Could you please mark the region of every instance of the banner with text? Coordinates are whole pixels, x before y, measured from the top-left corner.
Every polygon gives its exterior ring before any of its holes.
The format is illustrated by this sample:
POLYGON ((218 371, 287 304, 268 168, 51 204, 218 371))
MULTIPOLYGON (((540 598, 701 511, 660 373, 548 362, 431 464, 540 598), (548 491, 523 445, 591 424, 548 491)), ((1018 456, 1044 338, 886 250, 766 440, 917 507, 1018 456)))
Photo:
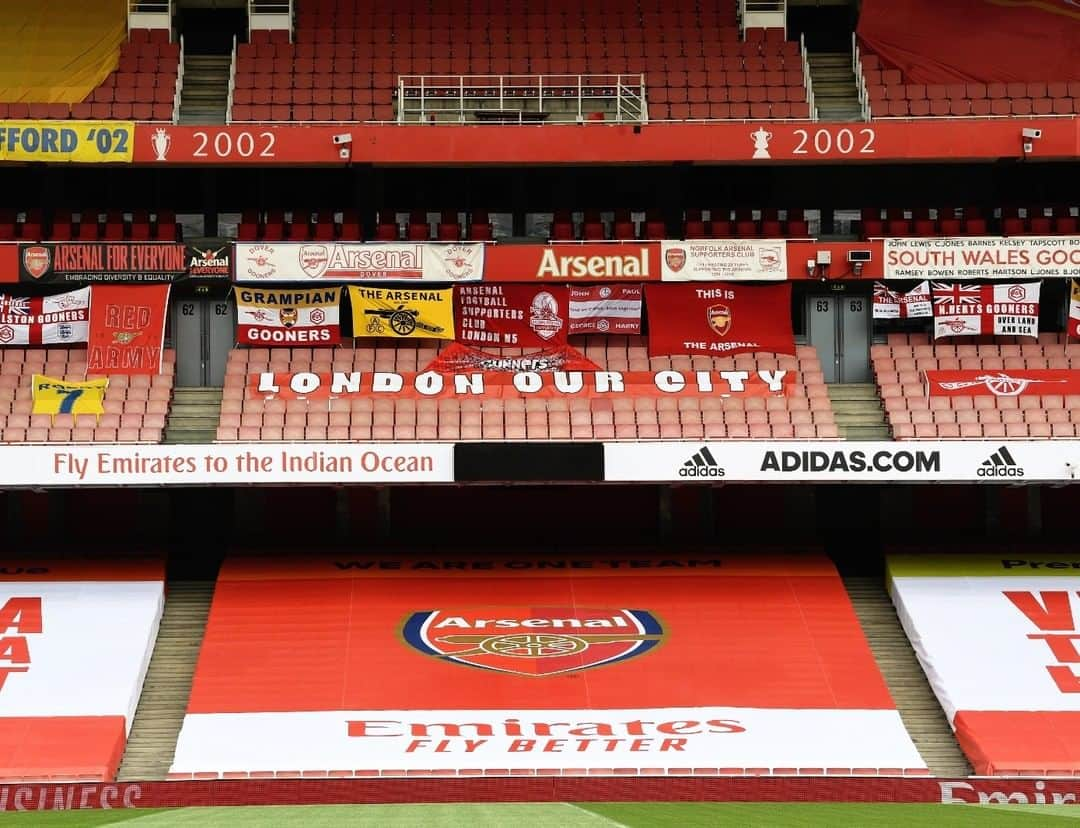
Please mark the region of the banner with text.
POLYGON ((477 371, 494 372, 518 372, 529 371, 547 373, 554 371, 599 371, 601 366, 588 359, 576 349, 568 345, 555 346, 513 355, 505 355, 500 352, 491 352, 454 342, 442 349, 432 361, 422 368, 422 372, 432 371, 445 374, 466 373, 477 371))
POLYGON ((342 287, 327 287, 312 290, 238 288, 235 292, 238 318, 237 341, 241 344, 267 346, 285 346, 298 345, 323 347, 340 344, 339 312, 342 287))
POLYGON ((1070 301, 1067 325, 1067 336, 1074 338, 1080 337, 1080 281, 1074 280, 1071 281, 1070 301))
POLYGON ((32 414, 89 414, 100 415, 104 413, 103 399, 108 386, 108 378, 104 377, 92 380, 77 382, 35 374, 32 377, 32 414))
POLYGON ((561 345, 566 343, 567 331, 568 292, 566 286, 489 285, 459 286, 454 290, 455 315, 458 327, 457 341, 465 344, 492 347, 542 347, 549 344, 561 345))
POLYGON ((1002 397, 1060 395, 1080 395, 1080 370, 1017 369, 1007 371, 951 370, 947 371, 929 370, 925 372, 928 396, 993 396, 1002 397))
POLYGON ((583 371, 558 371, 548 374, 537 372, 479 372, 448 374, 422 372, 253 373, 249 377, 249 392, 252 397, 295 399, 308 398, 392 397, 415 399, 449 397, 524 398, 552 398, 575 397, 596 399, 678 397, 757 397, 785 395, 796 378, 792 372, 782 370, 736 371, 669 371, 655 372, 583 371))
POLYGON ((745 352, 796 353, 791 321, 791 285, 787 284, 756 286, 733 283, 718 283, 707 287, 690 284, 647 285, 645 289, 649 323, 648 347, 650 356, 701 354, 718 357, 745 352))
POLYGON ((662 281, 708 281, 787 280, 786 240, 715 239, 711 240, 661 241, 662 281))
POLYGON ((479 281, 483 277, 485 249, 484 244, 392 243, 305 243, 268 242, 264 243, 237 243, 235 253, 237 282, 300 282, 314 280, 337 282, 407 281, 420 280, 435 282, 479 281))
POLYGON ((618 335, 636 335, 641 333, 643 290, 641 285, 605 285, 581 287, 571 285, 569 289, 568 314, 569 321, 568 333, 572 335, 594 333, 618 335))
POLYGON ((931 290, 929 281, 924 281, 906 293, 890 289, 887 285, 881 282, 875 282, 873 288, 873 319, 902 319, 922 317, 929 317, 933 316, 931 290))
POLYGON ((453 288, 397 289, 348 286, 352 314, 352 337, 378 337, 412 339, 423 338, 454 339, 453 288))
POLYGON ((116 120, 100 121, 66 120, 62 121, 0 120, 0 161, 34 162, 123 163, 132 161, 135 124, 131 121, 116 120))
POLYGON ((1015 236, 1001 237, 888 238, 884 240, 884 275, 886 279, 928 279, 941 280, 956 279, 1045 278, 1066 278, 1080 276, 1080 236, 1015 236))
POLYGON ((156 374, 161 372, 165 328, 170 285, 138 286, 98 285, 92 290, 89 318, 89 335, 87 369, 88 374, 156 374))
POLYGON ((188 252, 184 245, 177 243, 125 242, 48 242, 35 244, 19 244, 19 280, 25 282, 170 282, 188 274, 188 252))
POLYGON ((638 282, 659 281, 661 277, 660 258, 660 244, 653 242, 640 244, 622 243, 559 243, 548 245, 522 244, 493 245, 486 251, 485 280, 499 282, 611 282, 615 281, 638 282))
POLYGON ((11 345, 37 345, 60 344, 87 341, 90 294, 90 287, 46 297, 18 297, 0 294, 0 346, 11 345))
POLYGON ((934 338, 979 335, 1003 335, 1037 337, 1039 320, 1040 282, 1024 283, 1000 283, 984 285, 933 282, 932 287, 934 306, 934 338))

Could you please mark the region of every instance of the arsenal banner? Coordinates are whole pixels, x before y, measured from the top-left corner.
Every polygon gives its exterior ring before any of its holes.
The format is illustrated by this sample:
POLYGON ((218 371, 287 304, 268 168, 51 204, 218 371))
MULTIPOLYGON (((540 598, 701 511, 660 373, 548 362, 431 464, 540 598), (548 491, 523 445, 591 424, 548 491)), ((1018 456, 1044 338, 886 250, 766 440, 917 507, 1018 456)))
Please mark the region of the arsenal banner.
POLYGON ((452 288, 406 289, 387 289, 349 286, 348 290, 352 311, 352 332, 354 337, 419 338, 453 339, 454 331, 452 288))
POLYGON ((1067 336, 1075 338, 1080 336, 1080 282, 1071 279, 1071 291, 1067 332, 1067 336))
POLYGON ((551 344, 565 344, 568 330, 567 319, 568 295, 566 286, 542 286, 487 284, 481 285, 458 286, 455 290, 455 315, 458 325, 457 340, 465 344, 495 347, 541 347, 551 344))
POLYGON ((579 371, 492 373, 478 372, 453 374, 402 372, 271 373, 266 372, 250 374, 249 385, 252 396, 288 398, 337 398, 383 396, 415 399, 452 397, 521 398, 555 398, 566 397, 589 398, 783 396, 794 382, 794 373, 783 370, 760 370, 755 372, 737 371, 583 372, 579 371))
POLYGON ((138 286, 96 285, 91 293, 87 373, 92 374, 155 374, 161 372, 161 366, 167 307, 170 285, 138 286))
POLYGON ((253 345, 293 345, 332 346, 340 343, 339 311, 342 288, 336 287, 307 290, 238 288, 236 294, 238 324, 237 337, 239 343, 253 345))
POLYGON ((990 285, 952 284, 934 282, 932 286, 934 309, 934 338, 973 335, 1011 335, 1037 337, 1038 331, 1040 282, 1024 283, 998 283, 990 285))
POLYGON ((16 297, 0 294, 0 345, 45 345, 87 341, 90 287, 45 297, 16 297))
POLYGON ((931 291, 929 282, 925 281, 906 293, 893 290, 881 282, 875 282, 873 289, 873 319, 901 319, 933 316, 931 291))
MULTIPOLYGON (((185 245, 177 243, 127 242, 57 242, 28 245, 19 244, 19 275, 22 282, 170 282, 188 273, 188 260, 185 245)), ((198 258, 197 252, 193 251, 193 258, 198 258)), ((228 267, 227 256, 224 267, 228 267)))
POLYGON ((571 286, 569 290, 568 329, 569 334, 601 333, 606 334, 640 334, 643 294, 641 285, 603 285, 588 287, 571 286))
POLYGON ((1080 275, 1080 236, 1013 236, 1009 237, 993 237, 889 238, 884 240, 884 279, 918 279, 961 280, 1017 278, 1063 278, 1080 275))
POLYGON ((928 396, 985 396, 990 395, 1000 397, 1060 395, 1080 395, 1080 370, 1023 369, 1003 371, 958 370, 950 371, 929 370, 925 372, 928 396))
POLYGON ((662 281, 787 280, 786 241, 780 240, 716 239, 718 240, 661 241, 662 281))
POLYGON ((528 371, 545 373, 556 371, 597 371, 601 368, 568 344, 511 356, 485 351, 455 342, 445 348, 424 368, 424 372, 431 371, 448 374, 478 371, 493 372, 511 372, 528 371))
POLYGON ((756 286, 728 283, 717 283, 706 288, 692 284, 663 284, 645 286, 649 324, 649 356, 699 354, 720 357, 738 353, 757 351, 794 355, 795 345, 791 322, 791 288, 789 283, 765 286, 756 286))
POLYGON ((275 243, 241 243, 236 246, 236 281, 241 282, 280 282, 320 280, 334 282, 410 281, 415 280, 438 282, 479 281, 484 275, 484 244, 376 243, 275 243))
POLYGON ((73 382, 42 375, 34 374, 32 378, 32 414, 104 414, 103 399, 109 382, 107 377, 81 382, 73 382))

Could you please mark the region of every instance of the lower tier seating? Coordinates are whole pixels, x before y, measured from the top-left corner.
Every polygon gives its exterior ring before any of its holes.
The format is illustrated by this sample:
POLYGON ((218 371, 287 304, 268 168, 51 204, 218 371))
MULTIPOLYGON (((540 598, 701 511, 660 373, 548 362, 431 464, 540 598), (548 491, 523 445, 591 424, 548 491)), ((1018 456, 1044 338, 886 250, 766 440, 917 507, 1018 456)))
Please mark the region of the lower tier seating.
POLYGON ((294 557, 231 557, 220 573, 170 776, 175 779, 483 775, 926 774, 926 767, 900 720, 836 570, 824 556, 706 553, 684 556, 636 550, 633 562, 566 548, 493 556, 441 548, 437 559, 420 551, 373 557, 308 553, 294 557))

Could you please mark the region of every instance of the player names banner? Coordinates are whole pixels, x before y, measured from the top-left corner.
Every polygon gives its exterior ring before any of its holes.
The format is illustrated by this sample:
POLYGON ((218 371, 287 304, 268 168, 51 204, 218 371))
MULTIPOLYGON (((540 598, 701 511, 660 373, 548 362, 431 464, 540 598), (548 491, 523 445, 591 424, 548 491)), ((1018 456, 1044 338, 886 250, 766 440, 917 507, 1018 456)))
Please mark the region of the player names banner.
POLYGON ((643 290, 641 285, 604 285, 581 287, 571 285, 569 289, 569 334, 597 333, 619 335, 640 335, 643 301, 643 290))
POLYGON ((325 347, 340 344, 339 310, 342 291, 342 287, 323 287, 311 289, 254 289, 241 287, 236 290, 237 318, 237 341, 241 344, 260 346, 304 345, 325 347))
POLYGON ((884 240, 884 279, 949 280, 1043 278, 1067 278, 1080 276, 1080 236, 1014 236, 998 237, 888 238, 884 240))
POLYGON ((304 243, 268 242, 237 244, 235 254, 235 276, 237 282, 305 282, 316 280, 335 282, 422 281, 445 282, 479 281, 484 275, 484 244, 388 243, 304 243))
POLYGON ((0 293, 0 346, 13 345, 42 345, 87 342, 90 296, 90 287, 51 296, 41 297, 17 297, 0 293))
POLYGON ((728 281, 751 280, 787 280, 786 240, 717 239, 711 240, 661 241, 662 281, 728 281))
POLYGON ((1002 335, 1036 337, 1038 333, 1040 290, 1040 282, 1018 283, 999 283, 986 285, 932 282, 934 309, 934 338, 957 336, 1002 335))

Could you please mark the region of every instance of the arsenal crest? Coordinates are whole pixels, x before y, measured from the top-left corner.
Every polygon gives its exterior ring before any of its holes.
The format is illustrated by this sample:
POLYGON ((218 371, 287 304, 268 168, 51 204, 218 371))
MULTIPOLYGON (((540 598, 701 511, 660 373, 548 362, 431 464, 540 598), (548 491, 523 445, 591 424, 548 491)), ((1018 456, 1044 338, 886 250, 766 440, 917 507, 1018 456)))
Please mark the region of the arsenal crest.
POLYGON ((680 272, 685 265, 687 258, 687 254, 684 248, 673 247, 666 250, 665 255, 665 262, 668 268, 673 272, 680 272))
POLYGON ((49 269, 51 261, 51 254, 47 247, 40 245, 35 245, 23 249, 23 265, 25 270, 32 278, 37 279, 41 278, 49 269))
POLYGON ((711 328, 720 336, 724 336, 729 332, 732 321, 732 312, 728 306, 719 304, 710 306, 707 309, 708 322, 711 328))
POLYGON ((560 675, 611 664, 642 655, 655 647, 663 639, 663 630, 658 620, 650 613, 642 610, 533 607, 513 607, 455 608, 412 613, 403 626, 402 635, 405 642, 419 652, 445 661, 492 671, 530 677, 560 675))
POLYGON ((299 264, 304 273, 313 278, 317 278, 322 275, 326 268, 329 260, 329 252, 325 245, 306 244, 301 246, 299 253, 299 264))

